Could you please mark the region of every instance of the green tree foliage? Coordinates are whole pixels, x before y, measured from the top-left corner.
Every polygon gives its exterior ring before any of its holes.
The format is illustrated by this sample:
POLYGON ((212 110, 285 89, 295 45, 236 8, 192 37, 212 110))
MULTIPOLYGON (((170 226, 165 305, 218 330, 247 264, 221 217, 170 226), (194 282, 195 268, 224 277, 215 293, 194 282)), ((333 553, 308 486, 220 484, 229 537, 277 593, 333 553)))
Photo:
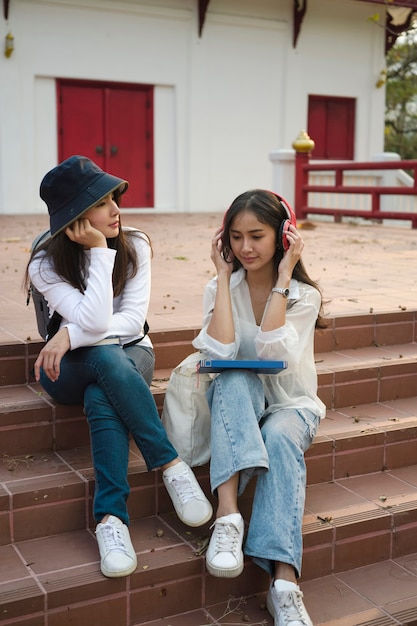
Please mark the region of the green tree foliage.
POLYGON ((412 29, 401 36, 387 54, 386 96, 385 133, 385 151, 398 153, 402 159, 417 159, 417 29, 412 29))

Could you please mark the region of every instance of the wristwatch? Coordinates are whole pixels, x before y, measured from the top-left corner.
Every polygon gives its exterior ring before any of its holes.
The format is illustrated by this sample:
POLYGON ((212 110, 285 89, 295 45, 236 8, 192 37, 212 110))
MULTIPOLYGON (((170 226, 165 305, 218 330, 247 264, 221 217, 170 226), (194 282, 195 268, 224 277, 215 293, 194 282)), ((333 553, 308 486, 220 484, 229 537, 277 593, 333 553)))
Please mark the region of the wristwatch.
POLYGON ((288 298, 289 294, 290 293, 288 288, 282 288, 274 287, 271 292, 275 292, 281 294, 284 298, 288 298))

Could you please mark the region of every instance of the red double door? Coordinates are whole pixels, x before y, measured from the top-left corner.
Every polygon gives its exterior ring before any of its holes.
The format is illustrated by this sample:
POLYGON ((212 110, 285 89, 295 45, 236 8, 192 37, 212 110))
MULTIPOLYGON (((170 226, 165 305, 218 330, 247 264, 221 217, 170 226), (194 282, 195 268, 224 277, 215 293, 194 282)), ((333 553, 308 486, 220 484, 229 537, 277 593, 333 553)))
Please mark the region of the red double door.
POLYGON ((153 88, 148 86, 109 84, 95 82, 59 80, 57 84, 59 126, 58 153, 60 161, 77 154, 89 157, 104 170, 129 181, 129 189, 123 196, 123 207, 139 208, 152 207, 154 203, 153 136, 153 88))
POLYGON ((310 95, 308 105, 308 134, 315 142, 313 153, 313 159, 354 160, 355 114, 356 101, 352 98, 310 95))

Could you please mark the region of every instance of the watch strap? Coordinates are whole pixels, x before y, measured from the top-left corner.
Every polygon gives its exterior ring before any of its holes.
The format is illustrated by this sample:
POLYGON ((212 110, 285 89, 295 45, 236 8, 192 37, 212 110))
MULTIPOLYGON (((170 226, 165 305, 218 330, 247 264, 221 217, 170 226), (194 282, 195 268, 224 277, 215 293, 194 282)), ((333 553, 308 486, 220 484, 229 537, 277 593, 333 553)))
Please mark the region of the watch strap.
POLYGON ((274 287, 273 289, 272 287, 272 292, 275 292, 281 294, 284 298, 288 298, 289 294, 289 289, 287 288, 282 288, 274 287))

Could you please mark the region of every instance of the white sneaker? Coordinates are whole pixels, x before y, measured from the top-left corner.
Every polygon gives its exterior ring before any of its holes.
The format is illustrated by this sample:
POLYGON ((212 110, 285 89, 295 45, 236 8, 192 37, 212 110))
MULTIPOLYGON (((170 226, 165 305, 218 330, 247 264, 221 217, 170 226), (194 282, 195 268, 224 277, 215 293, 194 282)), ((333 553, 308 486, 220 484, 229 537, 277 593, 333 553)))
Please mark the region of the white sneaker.
POLYGON ((173 505, 180 520, 187 525, 194 527, 200 526, 209 521, 213 513, 212 507, 199 485, 191 468, 183 461, 170 467, 163 472, 163 481, 172 501, 173 505))
POLYGON ((122 577, 130 574, 137 568, 137 559, 135 551, 131 542, 129 531, 126 525, 117 517, 110 515, 108 519, 105 523, 99 523, 96 528, 96 534, 101 560, 101 570, 104 576, 109 577, 122 577))
POLYGON ((277 591, 272 583, 267 595, 267 608, 269 612, 274 618, 274 626, 314 626, 306 610, 302 599, 304 594, 299 590, 277 592, 277 591))
POLYGON ((215 527, 209 543, 206 555, 206 565, 209 572, 212 576, 231 578, 238 576, 243 571, 244 561, 242 547, 244 532, 244 523, 240 512, 217 518, 211 528, 215 527))

